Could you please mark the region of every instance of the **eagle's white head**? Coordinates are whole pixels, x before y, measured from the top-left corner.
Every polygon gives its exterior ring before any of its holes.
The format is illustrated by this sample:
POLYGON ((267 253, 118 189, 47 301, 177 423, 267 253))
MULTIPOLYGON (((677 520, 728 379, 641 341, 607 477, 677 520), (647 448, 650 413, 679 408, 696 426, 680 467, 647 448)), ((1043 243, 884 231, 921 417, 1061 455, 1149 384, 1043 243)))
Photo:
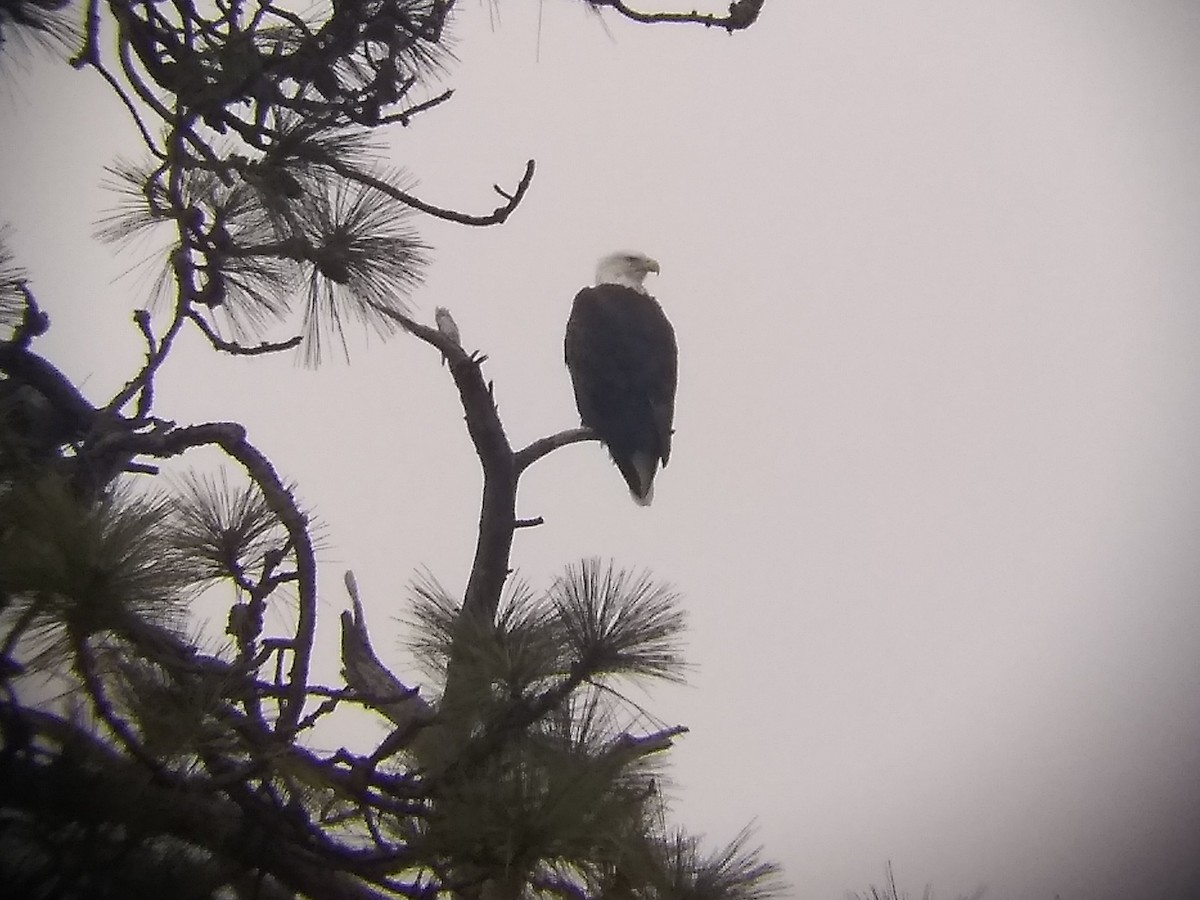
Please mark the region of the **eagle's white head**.
POLYGON ((642 253, 630 251, 621 251, 607 255, 599 261, 596 273, 596 285, 609 284, 619 284, 646 293, 643 282, 648 272, 659 273, 660 269, 658 262, 642 253))

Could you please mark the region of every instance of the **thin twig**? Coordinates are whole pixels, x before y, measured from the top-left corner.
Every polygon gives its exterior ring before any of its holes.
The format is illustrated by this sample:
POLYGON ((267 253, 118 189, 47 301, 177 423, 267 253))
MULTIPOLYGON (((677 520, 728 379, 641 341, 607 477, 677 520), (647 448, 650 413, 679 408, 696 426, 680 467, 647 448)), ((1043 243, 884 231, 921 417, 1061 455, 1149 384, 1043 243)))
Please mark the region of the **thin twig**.
POLYGON ((512 196, 505 194, 506 202, 487 215, 472 215, 432 205, 402 190, 389 182, 339 160, 329 159, 324 163, 338 173, 350 179, 374 188, 412 208, 444 220, 471 226, 487 226, 504 223, 521 202, 531 183, 535 169, 535 160, 527 161, 525 171, 512 196))
MULTIPOLYGON (((144 309, 134 310, 133 318, 147 344, 147 357, 152 359, 157 349, 156 340, 152 330, 150 311, 144 309)), ((153 402, 154 385, 152 379, 147 379, 143 384, 136 410, 136 417, 143 420, 149 416, 153 402)))
POLYGON ((211 327, 195 309, 189 309, 186 314, 200 330, 216 350, 234 355, 251 356, 280 352, 292 349, 299 345, 303 339, 303 335, 298 335, 281 342, 263 342, 255 346, 247 346, 225 340, 219 337, 211 327))
MULTIPOLYGON (((122 388, 107 404, 104 411, 111 414, 117 414, 133 397, 146 392, 158 370, 165 361, 175 338, 179 332, 186 317, 184 313, 185 307, 182 301, 177 307, 176 313, 166 331, 155 348, 152 341, 146 356, 146 363, 133 378, 129 379, 122 388)), ((144 417, 149 414, 149 404, 138 402, 138 417, 144 417)), ((145 330, 139 321, 139 329, 145 330)))
POLYGON ((156 158, 163 160, 167 159, 165 152, 158 147, 132 99, 114 75, 102 64, 98 57, 88 61, 92 66, 110 86, 114 92, 126 108, 135 124, 146 147, 156 158))
POLYGON ((747 28, 755 22, 761 10, 764 0, 735 0, 729 4, 729 13, 723 17, 712 13, 702 14, 695 11, 688 13, 673 13, 667 12, 647 13, 634 10, 620 0, 587 0, 590 6, 612 8, 626 18, 644 24, 668 24, 689 23, 722 28, 730 32, 747 28))
POLYGON ((380 117, 379 124, 381 125, 399 122, 402 126, 407 127, 415 115, 433 108, 450 99, 454 93, 454 89, 448 89, 438 95, 422 102, 406 108, 400 112, 380 117))

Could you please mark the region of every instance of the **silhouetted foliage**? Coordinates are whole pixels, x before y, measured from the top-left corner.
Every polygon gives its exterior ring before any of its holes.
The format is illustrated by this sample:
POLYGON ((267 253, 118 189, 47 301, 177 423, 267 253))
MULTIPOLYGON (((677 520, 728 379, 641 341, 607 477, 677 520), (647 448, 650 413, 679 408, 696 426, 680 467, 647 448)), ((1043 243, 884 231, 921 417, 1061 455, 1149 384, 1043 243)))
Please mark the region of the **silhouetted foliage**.
MULTIPOLYGON (((434 81, 450 62, 447 32, 453 0, 369 0, 298 11, 269 2, 0 0, 0 54, 17 45, 73 53, 72 65, 96 72, 120 98, 143 145, 142 158, 110 163, 115 206, 96 228, 104 241, 158 240, 153 295, 132 313, 146 356, 118 391, 96 403, 33 346, 51 324, 0 234, 0 477, 0 882, 11 897, 344 898, 767 898, 780 890, 778 870, 748 846, 746 832, 715 852, 667 825, 659 786, 663 754, 686 728, 659 724, 623 699, 627 682, 682 678, 681 614, 674 591, 649 575, 595 560, 573 563, 539 589, 509 576, 517 484, 525 469, 562 445, 593 438, 586 429, 570 429, 512 449, 475 353, 465 351, 446 310, 430 328, 408 317, 406 300, 420 285, 430 257, 417 229, 423 215, 474 227, 502 223, 523 202, 535 171, 531 160, 495 208, 478 214, 443 208, 414 194, 410 176, 384 164, 370 136, 380 127, 405 127, 452 96, 434 81), (318 685, 310 676, 318 611, 314 517, 237 422, 178 423, 158 414, 153 387, 182 330, 195 327, 217 352, 246 355, 297 351, 315 365, 354 318, 386 335, 401 328, 438 351, 454 381, 485 479, 477 551, 463 597, 451 596, 428 574, 411 583, 408 641, 430 676, 422 689, 401 682, 373 649, 359 587, 347 572, 348 609, 341 617, 342 684, 318 685), (370 752, 308 750, 306 737, 339 708, 388 721, 391 731, 370 752), (196 596, 216 590, 228 597, 224 643, 198 634, 189 614, 196 596), (203 448, 217 451, 227 462, 221 471, 160 476, 162 462, 203 448)), ((725 17, 695 14, 650 18, 745 28, 762 4, 738 2, 725 17)), ((624 4, 591 3, 646 22, 624 4)))
MULTIPOLYGON (((891 861, 887 862, 885 872, 886 878, 882 888, 873 884, 864 892, 847 893, 847 900, 910 900, 910 895, 906 892, 901 892, 897 886, 891 861)), ((960 895, 959 900, 982 900, 986 892, 986 887, 980 886, 969 895, 960 895)), ((927 885, 921 896, 923 900, 935 900, 933 891, 931 886, 927 885)))

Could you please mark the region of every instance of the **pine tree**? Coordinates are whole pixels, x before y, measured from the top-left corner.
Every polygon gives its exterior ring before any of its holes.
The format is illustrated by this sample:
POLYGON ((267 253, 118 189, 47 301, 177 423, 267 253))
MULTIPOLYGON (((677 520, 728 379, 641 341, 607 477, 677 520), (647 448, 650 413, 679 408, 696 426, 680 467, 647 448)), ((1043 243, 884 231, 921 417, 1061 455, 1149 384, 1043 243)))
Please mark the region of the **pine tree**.
MULTIPOLYGON (((576 428, 512 449, 482 371, 483 356, 464 350, 447 312, 430 328, 410 319, 406 304, 429 263, 416 223, 422 215, 470 225, 501 224, 520 206, 535 172, 532 160, 492 212, 469 214, 433 205, 373 155, 374 130, 409 123, 452 95, 422 92, 449 61, 445 48, 452 0, 366 0, 302 14, 274 4, 39 0, 1 0, 0 53, 71 49, 76 68, 95 70, 121 98, 146 150, 142 161, 113 163, 109 173, 120 198, 99 236, 118 243, 149 232, 167 238, 153 304, 132 314, 146 347, 145 360, 117 393, 97 404, 33 347, 50 326, 23 271, 0 242, 0 441, 0 878, 13 897, 332 898, 766 898, 780 891, 779 871, 741 836, 716 852, 666 825, 659 766, 682 727, 648 727, 620 690, 630 682, 682 678, 681 615, 674 591, 648 575, 592 559, 569 565, 541 591, 510 576, 511 553, 519 476, 548 453, 593 435, 576 428), (219 353, 243 355, 296 352, 315 366, 352 318, 386 335, 402 330, 440 353, 456 386, 484 478, 476 553, 463 598, 453 597, 429 576, 413 583, 409 620, 410 648, 429 673, 421 690, 400 681, 373 649, 358 586, 347 572, 348 611, 341 615, 342 685, 320 685, 310 677, 317 622, 317 584, 312 519, 272 463, 234 422, 180 425, 158 415, 153 386, 183 329, 197 329, 219 353), (303 740, 336 709, 387 719, 391 731, 370 753, 311 751, 303 740), (228 591, 227 645, 214 652, 194 634, 189 603, 214 587, 228 591), (164 460, 214 448, 229 464, 219 474, 159 475, 164 460), (274 605, 296 609, 290 633, 267 627, 274 605)), ((752 23, 762 3, 734 2, 727 14, 641 14, 618 2, 583 1, 639 21, 690 22, 736 30, 752 23)))

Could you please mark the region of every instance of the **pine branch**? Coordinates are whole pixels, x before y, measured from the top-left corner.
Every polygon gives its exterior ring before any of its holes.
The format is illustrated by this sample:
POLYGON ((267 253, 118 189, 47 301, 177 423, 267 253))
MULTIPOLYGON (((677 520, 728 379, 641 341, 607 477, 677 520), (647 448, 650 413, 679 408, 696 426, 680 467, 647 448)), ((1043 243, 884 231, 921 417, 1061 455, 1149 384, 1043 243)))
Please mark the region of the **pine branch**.
POLYGON ((83 434, 92 428, 99 412, 82 394, 67 376, 41 356, 30 351, 19 341, 0 342, 0 370, 12 377, 31 386, 47 399, 57 412, 68 420, 76 434, 83 434))
POLYGON ((287 532, 296 563, 296 583, 299 606, 295 636, 286 645, 292 653, 292 663, 280 709, 279 731, 284 734, 291 732, 300 722, 307 690, 307 679, 316 624, 316 573, 315 550, 308 528, 308 517, 299 507, 290 489, 282 482, 269 459, 247 440, 244 426, 219 422, 169 429, 161 433, 125 433, 113 441, 123 449, 164 459, 203 445, 215 445, 241 464, 261 490, 267 503, 287 532))
POLYGON ((504 223, 523 199, 531 184, 535 170, 535 161, 531 159, 526 162, 525 170, 515 190, 511 194, 494 185, 494 190, 506 201, 490 213, 482 215, 467 214, 428 203, 386 181, 360 169, 336 160, 327 161, 330 168, 347 178, 372 187, 412 208, 443 220, 470 226, 488 226, 504 223))
POLYGON ((22 714, 36 733, 55 736, 74 753, 74 765, 38 761, 30 755, 16 755, 7 760, 5 804, 41 816, 54 813, 68 821, 105 821, 142 833, 168 835, 268 876, 308 896, 358 900, 391 900, 395 892, 371 887, 363 878, 382 879, 393 864, 357 863, 355 853, 346 848, 331 856, 292 840, 280 839, 280 823, 247 814, 241 806, 213 792, 205 779, 192 777, 183 788, 161 786, 147 779, 145 769, 136 761, 124 758, 80 728, 47 713, 23 709, 22 714))

